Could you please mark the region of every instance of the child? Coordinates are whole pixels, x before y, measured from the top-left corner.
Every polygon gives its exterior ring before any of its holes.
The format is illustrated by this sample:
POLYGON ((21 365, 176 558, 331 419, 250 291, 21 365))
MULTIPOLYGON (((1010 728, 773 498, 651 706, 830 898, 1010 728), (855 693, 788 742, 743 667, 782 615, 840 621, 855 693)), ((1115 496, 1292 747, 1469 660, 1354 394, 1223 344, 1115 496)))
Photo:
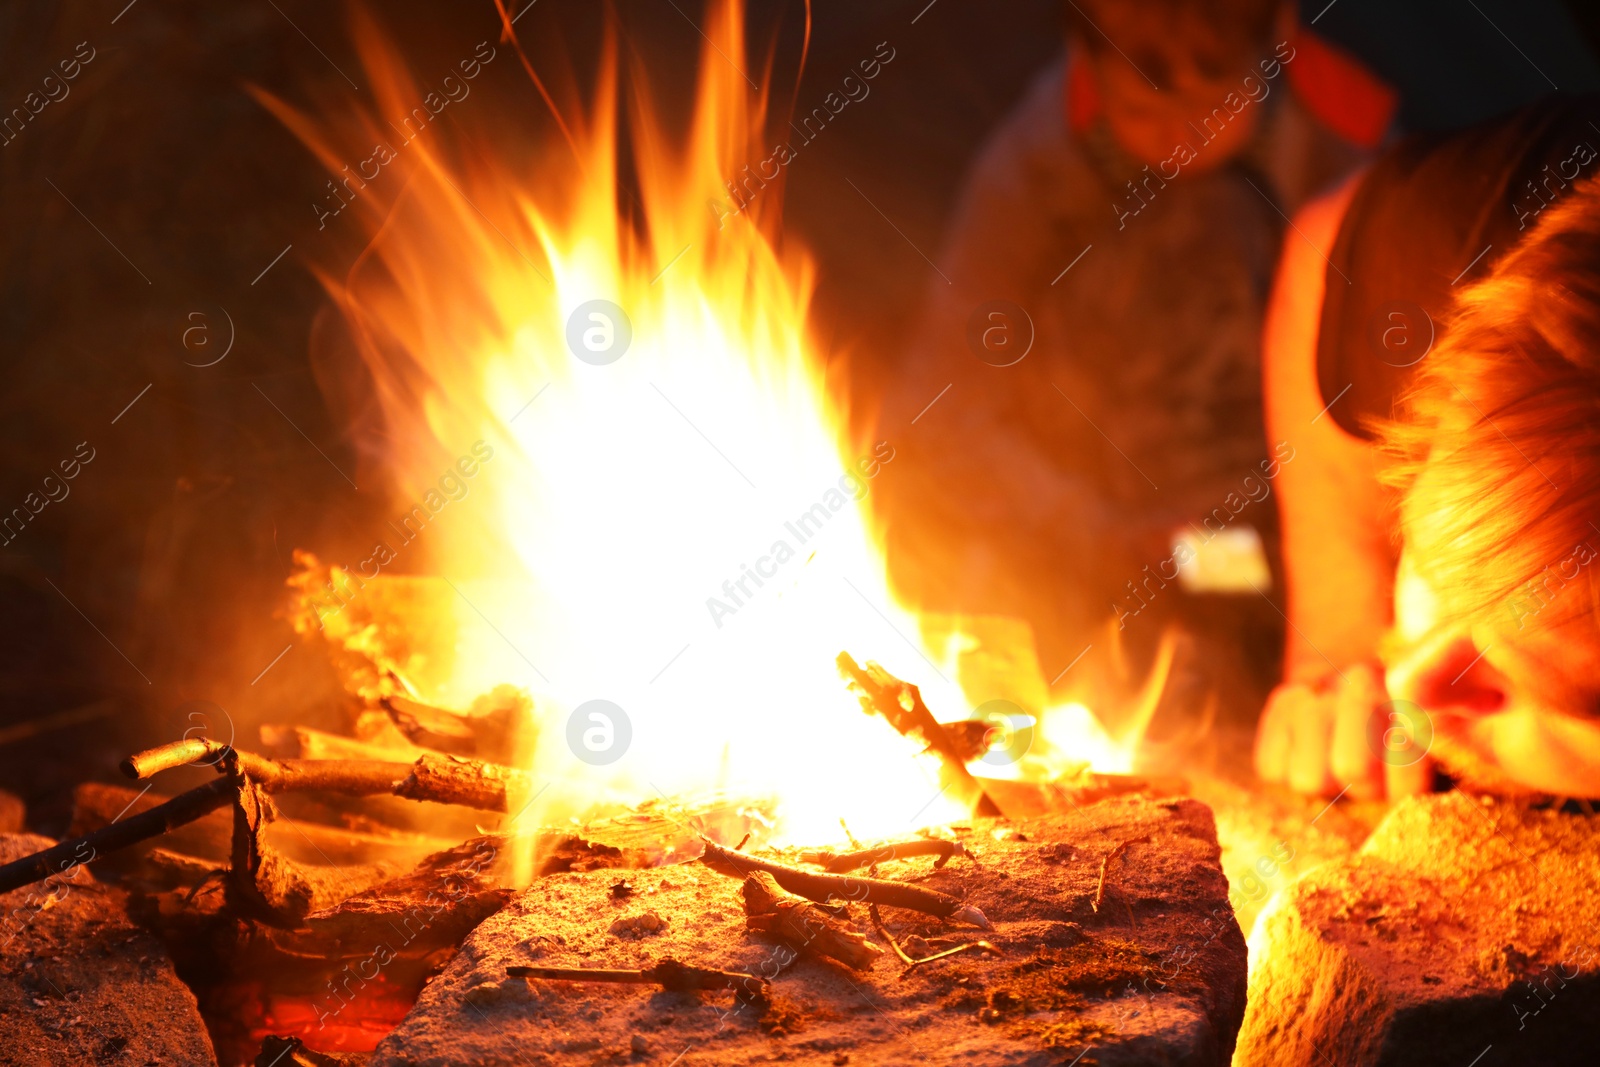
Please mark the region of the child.
POLYGON ((1065 61, 1046 73, 996 132, 972 169, 932 284, 927 312, 883 422, 900 430, 896 484, 888 488, 894 575, 929 607, 1020 616, 1034 622, 1048 675, 1053 676, 1111 621, 1153 644, 1182 597, 1173 538, 1182 533, 1203 554, 1229 543, 1254 553, 1220 581, 1272 625, 1280 620, 1251 587, 1271 586, 1262 545, 1272 546, 1270 480, 1286 453, 1262 429, 1258 345, 1273 260, 1287 214, 1357 166, 1390 130, 1395 95, 1352 60, 1295 26, 1292 5, 1271 0, 1077 0, 1067 5, 1069 40, 1065 61))
POLYGON ((1295 441, 1298 457, 1279 478, 1291 626, 1284 678, 1264 710, 1255 748, 1259 775, 1314 794, 1399 795, 1432 787, 1430 758, 1483 787, 1586 798, 1600 794, 1600 593, 1593 564, 1600 542, 1600 181, 1600 100, 1557 98, 1461 133, 1408 142, 1336 193, 1305 208, 1287 239, 1264 340, 1268 433, 1295 441))

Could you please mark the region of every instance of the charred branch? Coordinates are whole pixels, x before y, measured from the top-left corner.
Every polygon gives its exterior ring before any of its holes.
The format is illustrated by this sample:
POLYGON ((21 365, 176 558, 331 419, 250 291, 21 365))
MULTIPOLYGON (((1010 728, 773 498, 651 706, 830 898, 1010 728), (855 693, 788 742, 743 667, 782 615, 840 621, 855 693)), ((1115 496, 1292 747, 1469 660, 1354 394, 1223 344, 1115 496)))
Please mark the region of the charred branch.
POLYGON ((533 736, 533 708, 531 698, 523 691, 503 685, 475 702, 471 711, 463 712, 431 706, 401 695, 388 696, 379 702, 400 732, 415 745, 444 752, 499 762, 517 762, 518 752, 533 736))
POLYGON ((363 1054, 351 1054, 323 1053, 307 1048, 298 1037, 268 1036, 263 1039, 260 1052, 254 1062, 254 1067, 362 1067, 368 1058, 363 1054))
POLYGON ((234 783, 225 777, 185 793, 146 811, 0 867, 0 894, 84 864, 91 863, 102 855, 163 834, 175 827, 194 821, 228 804, 234 795, 234 783))
POLYGON ((269 724, 261 727, 260 734, 266 754, 274 758, 288 758, 318 760, 413 760, 427 754, 444 755, 413 744, 398 732, 381 740, 355 738, 305 727, 282 724, 269 724))
POLYGON ((395 872, 384 864, 343 867, 318 867, 299 864, 286 856, 266 839, 265 827, 279 817, 274 805, 258 784, 247 778, 239 784, 234 799, 232 848, 226 885, 228 902, 237 913, 271 926, 288 929, 300 927, 308 914, 330 906, 388 878, 395 872))
POLYGON ((506 887, 511 839, 503 835, 479 836, 425 858, 417 867, 306 916, 299 931, 272 933, 272 945, 287 956, 321 960, 368 954, 377 944, 387 957, 419 959, 439 950, 455 948, 470 931, 505 904, 514 893, 506 887))

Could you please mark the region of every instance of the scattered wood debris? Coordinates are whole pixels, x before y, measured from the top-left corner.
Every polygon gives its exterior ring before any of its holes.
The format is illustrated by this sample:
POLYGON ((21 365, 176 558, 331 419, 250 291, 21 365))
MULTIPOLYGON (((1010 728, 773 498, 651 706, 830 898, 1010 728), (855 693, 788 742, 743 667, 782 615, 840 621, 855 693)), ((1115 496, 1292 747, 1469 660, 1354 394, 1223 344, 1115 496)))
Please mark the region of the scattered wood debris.
MULTIPOLYGON (((876 905, 869 905, 869 913, 880 936, 891 948, 905 966, 901 974, 902 980, 917 966, 958 955, 966 951, 982 950, 998 956, 1005 953, 985 939, 957 945, 919 957, 912 957, 906 950, 906 946, 897 941, 887 928, 876 905)), ((927 947, 929 943, 919 936, 913 935, 919 950, 927 947)))
MULTIPOLYGON (((740 895, 753 870, 734 882, 695 863, 628 871, 628 883, 668 927, 647 942, 622 941, 607 933, 619 910, 609 893, 618 876, 607 872, 554 875, 518 895, 471 933, 449 966, 425 987, 409 1017, 374 1050, 370 1067, 449 1067, 474 1062, 625 1063, 635 1034, 645 1036, 653 1064, 707 1062, 744 1067, 776 1061, 824 1065, 843 1055, 851 1067, 914 1063, 1024 1064, 1151 1063, 1227 1064, 1242 1010, 1247 951, 1231 915, 1208 810, 1193 801, 1153 802, 1124 797, 1020 824, 999 838, 984 820, 951 832, 978 860, 934 869, 936 854, 894 860, 914 884, 983 910, 994 930, 965 930, 1004 955, 975 944, 947 957, 960 928, 922 911, 877 908, 914 966, 897 959, 855 903, 866 938, 884 949, 878 965, 861 970, 796 950, 788 940, 750 931, 740 895), (643 971, 665 956, 708 969, 767 979, 772 1005, 763 1014, 664 989, 641 995, 629 986, 507 978, 511 966, 643 971), (1148 835, 1150 841, 1111 874, 1123 898, 1138 901, 1140 927, 1109 923, 1092 909, 1101 856, 1123 840, 1148 835)), ((760 852, 762 862, 799 865, 800 849, 760 852)))

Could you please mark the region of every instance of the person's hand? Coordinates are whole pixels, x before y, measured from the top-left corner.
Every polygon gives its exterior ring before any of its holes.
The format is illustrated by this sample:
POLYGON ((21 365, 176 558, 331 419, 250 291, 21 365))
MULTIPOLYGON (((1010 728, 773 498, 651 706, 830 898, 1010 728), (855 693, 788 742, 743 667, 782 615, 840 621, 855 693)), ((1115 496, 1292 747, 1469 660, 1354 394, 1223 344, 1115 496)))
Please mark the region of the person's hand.
POLYGON ((1280 684, 1270 695, 1258 726, 1255 748, 1256 773, 1265 781, 1286 784, 1298 792, 1325 795, 1349 794, 1358 798, 1395 797, 1425 792, 1431 783, 1431 767, 1426 755, 1418 755, 1407 745, 1410 724, 1395 711, 1385 689, 1382 667, 1374 663, 1360 663, 1318 680, 1280 684))

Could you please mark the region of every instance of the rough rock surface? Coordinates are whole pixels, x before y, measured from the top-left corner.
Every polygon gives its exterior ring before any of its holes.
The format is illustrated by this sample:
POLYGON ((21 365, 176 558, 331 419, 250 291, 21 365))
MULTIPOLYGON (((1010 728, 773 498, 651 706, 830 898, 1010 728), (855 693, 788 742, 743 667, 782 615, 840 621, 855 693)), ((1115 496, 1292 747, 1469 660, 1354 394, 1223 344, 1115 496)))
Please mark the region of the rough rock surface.
POLYGON ((1189 775, 1189 794, 1207 804, 1213 811, 1222 848, 1222 865, 1230 886, 1230 901, 1242 930, 1249 938, 1258 915, 1274 894, 1317 865, 1352 855, 1365 841, 1388 810, 1386 801, 1344 801, 1330 806, 1326 798, 1293 793, 1285 787, 1251 784, 1248 788, 1225 779, 1204 774, 1189 775))
POLYGON ((1521 1064, 1594 1064, 1597 1056, 1594 1021, 1600 1009, 1600 820, 1453 793, 1409 800, 1397 805, 1356 855, 1318 867, 1277 897, 1262 914, 1251 940, 1250 998, 1236 1064, 1290 1067, 1298 1065, 1492 1067, 1521 1064))
MULTIPOLYGON (((123 891, 94 881, 87 867, 79 865, 42 882, 0 896, 0 1065, 7 1067, 51 1067, 64 1064, 124 1067, 215 1067, 216 1059, 191 991, 178 979, 163 944, 129 920, 123 891)), ((55 841, 31 834, 0 834, 0 862, 10 861, 51 846, 55 841)))
MULTIPOLYGON (((1001 957, 973 950, 903 972, 888 948, 873 969, 853 972, 831 962, 802 957, 773 978, 771 1010, 737 1006, 731 993, 673 994, 652 987, 506 978, 507 965, 639 969, 667 957, 704 967, 772 975, 783 956, 779 941, 746 931, 738 881, 693 864, 625 873, 601 871, 553 875, 541 880, 476 929, 450 966, 425 989, 412 1013, 373 1053, 372 1067, 440 1067, 447 1064, 554 1065, 635 1062, 740 1065, 780 1059, 793 1064, 1069 1064, 1224 1064, 1244 1009, 1244 942, 1229 908, 1210 811, 1196 801, 1122 797, 1020 824, 977 824, 951 831, 972 852, 935 871, 929 856, 883 863, 877 874, 965 897, 995 924, 988 933, 885 907, 888 926, 916 957, 981 936, 1005 952, 1001 957), (616 921, 649 912, 663 921, 644 936, 623 938, 611 932, 616 921), (1093 908, 1102 860, 1126 842, 1109 862, 1103 903, 1093 908)), ((875 942, 883 942, 857 903, 849 915, 875 942)), ((798 852, 778 852, 770 858, 798 865, 798 852)))

